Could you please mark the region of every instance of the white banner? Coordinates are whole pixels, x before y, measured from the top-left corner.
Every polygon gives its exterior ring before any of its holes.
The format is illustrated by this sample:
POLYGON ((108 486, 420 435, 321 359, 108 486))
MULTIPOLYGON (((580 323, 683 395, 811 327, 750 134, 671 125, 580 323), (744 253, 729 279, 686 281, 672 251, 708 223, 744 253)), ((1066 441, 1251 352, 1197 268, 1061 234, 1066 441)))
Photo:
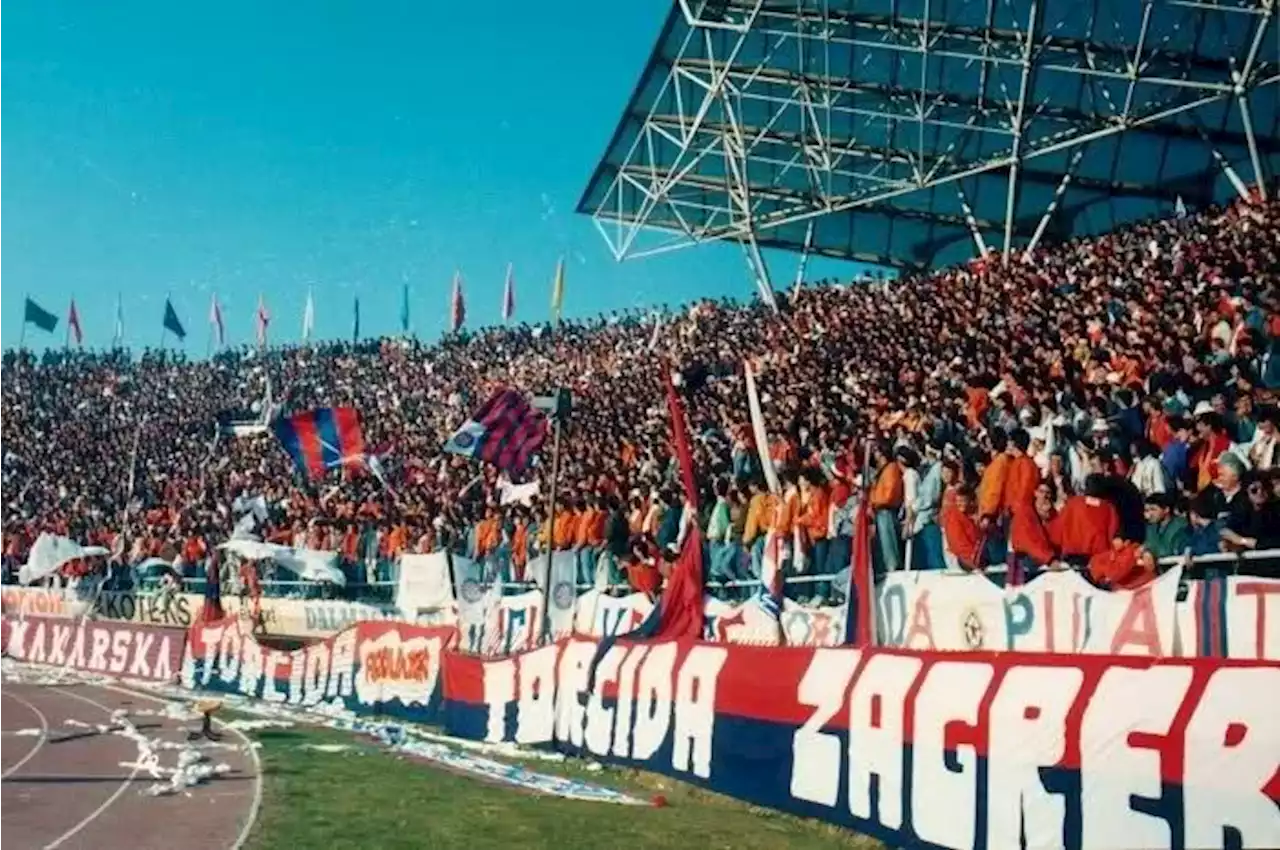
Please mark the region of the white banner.
POLYGON ((455 603, 447 556, 444 551, 427 554, 406 554, 401 556, 399 563, 399 577, 396 596, 396 606, 411 620, 420 614, 430 614, 450 609, 455 603))
POLYGON ((933 571, 893 573, 878 588, 880 639, 883 645, 923 650, 958 651, 1008 651, 1140 655, 1172 657, 1178 645, 1176 608, 1182 569, 1176 567, 1141 589, 1130 591, 1109 591, 1094 587, 1074 572, 1047 572, 1025 585, 1002 589, 981 574, 933 571))

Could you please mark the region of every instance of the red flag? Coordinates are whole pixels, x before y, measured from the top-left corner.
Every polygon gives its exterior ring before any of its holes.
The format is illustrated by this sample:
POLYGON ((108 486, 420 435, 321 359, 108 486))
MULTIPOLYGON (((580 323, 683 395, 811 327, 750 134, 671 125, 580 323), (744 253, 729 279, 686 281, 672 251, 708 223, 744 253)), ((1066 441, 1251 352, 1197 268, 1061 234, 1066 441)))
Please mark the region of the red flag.
POLYGON ((465 305, 462 290, 462 282, 460 272, 455 272, 451 303, 451 323, 450 330, 455 333, 460 330, 465 320, 465 305))
MULTIPOLYGON (((704 581, 702 539, 696 521, 690 523, 688 534, 670 575, 660 603, 660 615, 654 633, 650 636, 655 638, 700 640, 703 636, 704 622, 704 581)), ((672 421, 673 438, 685 493, 686 509, 696 513, 698 503, 684 409, 667 374, 667 402, 672 421)))
POLYGON ((256 328, 257 342, 260 347, 265 347, 267 340, 267 334, 270 318, 270 314, 267 309, 263 296, 260 293, 256 316, 256 328))
POLYGON ((509 264, 507 272, 502 308, 502 318, 504 323, 510 321, 514 314, 515 305, 513 273, 513 266, 509 264))
POLYGON ((82 331, 77 309, 73 298, 70 305, 67 322, 68 332, 68 336, 73 338, 77 345, 82 344, 82 331))

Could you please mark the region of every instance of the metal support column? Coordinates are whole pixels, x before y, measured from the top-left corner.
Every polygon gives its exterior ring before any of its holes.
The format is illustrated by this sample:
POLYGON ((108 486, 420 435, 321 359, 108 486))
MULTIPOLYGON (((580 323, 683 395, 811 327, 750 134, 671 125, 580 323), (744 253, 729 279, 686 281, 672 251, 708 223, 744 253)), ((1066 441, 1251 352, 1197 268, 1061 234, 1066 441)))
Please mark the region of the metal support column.
POLYGON ((803 283, 804 275, 807 267, 807 263, 812 249, 815 219, 810 219, 807 226, 803 247, 797 269, 793 292, 793 299, 798 293, 803 283))
POLYGON ((1022 70, 1015 116, 1013 122, 1013 134, 1005 211, 1004 234, 1002 254, 1002 265, 1008 266, 1012 247, 1014 222, 1019 175, 1021 164, 1021 149, 1023 138, 1026 101, 1032 75, 1032 58, 1034 50, 1038 5, 1037 0, 1032 0, 1028 17, 1025 45, 1021 62, 1022 70))
MULTIPOLYGON (((555 548, 554 531, 560 470, 561 445, 564 422, 570 412, 566 391, 558 388, 551 397, 552 437, 552 452, 546 528, 547 547, 543 554, 546 566, 542 589, 543 604, 542 619, 539 629, 540 638, 550 638, 550 608, 552 600, 552 565, 555 548)), ((539 399, 535 406, 545 409, 547 399, 539 399)))
POLYGON ((1264 201, 1268 198, 1267 180, 1265 171, 1256 140, 1250 109, 1248 103, 1248 94, 1240 87, 1237 92, 1237 99, 1245 132, 1247 145, 1256 183, 1260 197, 1264 201))
POLYGON ((1210 148, 1212 157, 1235 189, 1240 198, 1247 202, 1251 200, 1249 189, 1223 154, 1215 148, 1210 148))
POLYGON ((983 237, 961 185, 957 181, 956 188, 964 218, 977 248, 980 257, 984 259, 989 255, 989 249, 983 237))
POLYGON ((1083 149, 1079 149, 1073 156, 1068 168, 1057 186, 1049 204, 1038 223, 1031 239, 1023 253, 1023 261, 1029 259, 1042 237, 1065 192, 1069 186, 1075 171, 1083 155, 1083 149))

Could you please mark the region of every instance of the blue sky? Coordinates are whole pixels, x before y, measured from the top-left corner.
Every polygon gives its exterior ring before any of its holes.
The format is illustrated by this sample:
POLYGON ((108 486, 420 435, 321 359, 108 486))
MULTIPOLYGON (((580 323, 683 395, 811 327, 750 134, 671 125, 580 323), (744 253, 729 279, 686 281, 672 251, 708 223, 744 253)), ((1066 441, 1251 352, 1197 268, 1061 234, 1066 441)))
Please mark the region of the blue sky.
MULTIPOLYGON (((26 293, 64 319, 70 297, 76 298, 89 347, 111 343, 117 292, 123 293, 126 339, 134 349, 159 343, 164 298, 169 294, 188 329, 187 351, 204 354, 210 297, 218 292, 232 344, 252 340, 254 307, 261 291, 273 315, 272 341, 297 340, 308 286, 315 294, 319 338, 349 336, 353 298, 359 294, 364 335, 397 331, 402 280, 410 283, 414 331, 430 339, 443 331, 453 270, 463 274, 470 326, 498 322, 505 266, 514 263, 518 320, 545 320, 556 257, 567 257, 565 315, 584 316, 624 307, 684 301, 696 294, 752 294, 741 249, 714 245, 617 264, 589 219, 572 210, 624 107, 669 7, 663 2, 500 2, 496 4, 227 2, 215 4, 14 0, 6 5, 2 65, 3 345, 17 344, 26 293)), ((793 278, 796 257, 771 255, 776 282, 793 278)), ((814 259, 809 276, 853 273, 852 266, 814 259)), ((63 323, 51 337, 28 328, 27 345, 63 344, 63 323)))

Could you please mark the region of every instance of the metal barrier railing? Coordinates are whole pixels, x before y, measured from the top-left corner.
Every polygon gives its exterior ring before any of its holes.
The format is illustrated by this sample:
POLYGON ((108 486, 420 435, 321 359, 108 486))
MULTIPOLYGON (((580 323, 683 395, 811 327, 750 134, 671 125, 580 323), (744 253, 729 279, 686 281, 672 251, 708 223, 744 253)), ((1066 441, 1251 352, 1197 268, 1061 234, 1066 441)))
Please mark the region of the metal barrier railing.
MULTIPOLYGON (((344 588, 306 580, 261 580, 263 597, 293 599, 339 599, 356 602, 393 603, 399 578, 350 583, 344 588)), ((1274 566, 1273 572, 1280 578, 1280 549, 1232 553, 1217 553, 1195 556, 1175 556, 1162 559, 1157 563, 1161 571, 1177 566, 1190 567, 1194 570, 1214 569, 1253 572, 1266 565, 1274 566)), ((784 575, 784 588, 800 588, 812 585, 826 585, 834 598, 843 598, 847 590, 840 585, 842 573, 816 573, 784 575)), ((759 578, 708 580, 704 586, 710 591, 738 592, 760 588, 759 578)), ((574 587, 581 592, 597 588, 613 594, 631 592, 635 589, 629 583, 612 583, 577 582, 574 587)), ((526 592, 540 587, 534 580, 500 582, 503 592, 526 592)), ((182 587, 185 592, 203 594, 207 580, 201 576, 182 578, 182 587)), ((158 589, 161 583, 159 579, 143 577, 126 589, 146 592, 158 589)), ((1001 563, 988 566, 981 572, 994 578, 1005 575, 1008 567, 1001 563)), ((971 571, 960 569, 941 569, 928 572, 955 577, 970 575, 971 571)), ((379 574, 398 574, 399 563, 383 562, 382 566, 389 568, 379 574)), ((238 583, 233 581, 232 587, 224 587, 224 592, 238 592, 238 583)), ((913 572, 909 567, 898 572, 913 572)))

